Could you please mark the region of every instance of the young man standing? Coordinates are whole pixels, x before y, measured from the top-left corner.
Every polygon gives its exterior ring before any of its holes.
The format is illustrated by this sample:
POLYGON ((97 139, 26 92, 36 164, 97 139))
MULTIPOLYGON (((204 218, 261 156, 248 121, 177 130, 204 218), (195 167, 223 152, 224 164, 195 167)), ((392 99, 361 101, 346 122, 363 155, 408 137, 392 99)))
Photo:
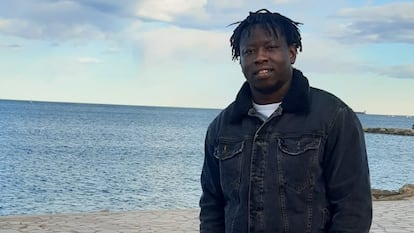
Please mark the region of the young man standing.
POLYGON ((299 24, 284 16, 264 9, 256 12, 251 12, 247 18, 239 23, 230 39, 234 61, 239 60, 246 81, 241 88, 234 102, 221 112, 208 128, 205 143, 205 156, 201 179, 203 193, 200 202, 200 232, 205 233, 233 232, 237 233, 272 232, 345 232, 360 233, 369 231, 372 217, 372 206, 368 165, 363 130, 355 113, 344 103, 332 94, 309 86, 307 78, 298 70, 292 67, 296 59, 297 51, 302 49, 301 36, 298 28, 299 24))

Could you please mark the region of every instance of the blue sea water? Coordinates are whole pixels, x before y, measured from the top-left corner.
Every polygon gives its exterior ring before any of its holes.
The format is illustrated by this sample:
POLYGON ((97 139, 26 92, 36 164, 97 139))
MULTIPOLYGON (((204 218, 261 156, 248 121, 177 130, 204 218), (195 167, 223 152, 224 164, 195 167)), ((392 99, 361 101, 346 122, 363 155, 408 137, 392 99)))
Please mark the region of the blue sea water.
MULTIPOLYGON (((0 100, 0 215, 83 212, 107 210, 115 211, 128 210, 193 208, 197 207, 200 194, 199 176, 203 159, 203 147, 205 131, 209 123, 220 111, 215 109, 200 109, 84 104, 0 100)), ((366 140, 373 188, 390 189, 397 189, 406 183, 414 183, 414 137, 373 134, 366 134, 366 140)), ((378 127, 411 128, 414 117, 370 115, 365 114, 359 116, 364 127, 378 127)))

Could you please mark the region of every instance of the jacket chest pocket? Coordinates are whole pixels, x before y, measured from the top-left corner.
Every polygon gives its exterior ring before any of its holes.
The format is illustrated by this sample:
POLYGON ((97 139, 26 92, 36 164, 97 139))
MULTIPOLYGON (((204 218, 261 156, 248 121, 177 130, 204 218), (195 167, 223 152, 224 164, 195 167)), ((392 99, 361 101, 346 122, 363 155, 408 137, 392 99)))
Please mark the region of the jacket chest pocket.
POLYGON ((244 141, 239 141, 221 140, 217 146, 214 151, 214 156, 219 160, 220 166, 220 180, 222 189, 225 195, 231 195, 238 192, 240 186, 241 178, 242 157, 244 146, 244 141))
POLYGON ((318 167, 318 159, 321 148, 321 137, 310 137, 296 137, 282 138, 278 139, 278 150, 277 157, 279 173, 279 178, 282 184, 286 185, 289 188, 299 193, 314 185, 315 181, 315 171, 318 167))

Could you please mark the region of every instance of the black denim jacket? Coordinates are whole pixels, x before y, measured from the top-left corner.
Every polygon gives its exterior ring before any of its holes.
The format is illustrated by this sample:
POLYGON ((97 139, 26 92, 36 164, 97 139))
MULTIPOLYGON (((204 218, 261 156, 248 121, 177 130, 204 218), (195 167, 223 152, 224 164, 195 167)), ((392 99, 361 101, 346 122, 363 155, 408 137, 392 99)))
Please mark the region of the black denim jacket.
POLYGON ((357 116, 349 107, 336 97, 324 91, 310 87, 307 80, 299 70, 294 69, 291 86, 281 105, 268 119, 263 121, 252 107, 250 90, 247 82, 243 85, 234 102, 221 112, 208 128, 205 143, 205 158, 201 175, 202 195, 200 201, 200 232, 205 233, 209 232, 214 233, 225 232, 229 233, 284 232, 302 233, 307 232, 345 232, 360 233, 369 231, 372 217, 372 206, 368 165, 363 131, 357 116))

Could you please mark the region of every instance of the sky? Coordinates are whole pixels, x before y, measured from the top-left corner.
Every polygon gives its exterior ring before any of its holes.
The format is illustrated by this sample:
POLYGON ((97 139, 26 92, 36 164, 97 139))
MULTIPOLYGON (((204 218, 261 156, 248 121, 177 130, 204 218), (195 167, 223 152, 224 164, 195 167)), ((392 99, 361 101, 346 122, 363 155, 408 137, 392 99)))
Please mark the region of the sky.
POLYGON ((414 1, 362 0, 267 0, 257 1, 235 0, 17 0, 0 0, 0 99, 138 105, 208 108, 223 108, 233 101, 244 80, 238 61, 232 61, 229 39, 235 27, 228 24, 245 19, 249 12, 264 8, 277 12, 302 23, 301 28, 303 50, 298 56, 294 66, 303 72, 312 86, 329 91, 340 98, 356 111, 365 111, 370 114, 405 115, 414 116, 414 13, 414 1))

